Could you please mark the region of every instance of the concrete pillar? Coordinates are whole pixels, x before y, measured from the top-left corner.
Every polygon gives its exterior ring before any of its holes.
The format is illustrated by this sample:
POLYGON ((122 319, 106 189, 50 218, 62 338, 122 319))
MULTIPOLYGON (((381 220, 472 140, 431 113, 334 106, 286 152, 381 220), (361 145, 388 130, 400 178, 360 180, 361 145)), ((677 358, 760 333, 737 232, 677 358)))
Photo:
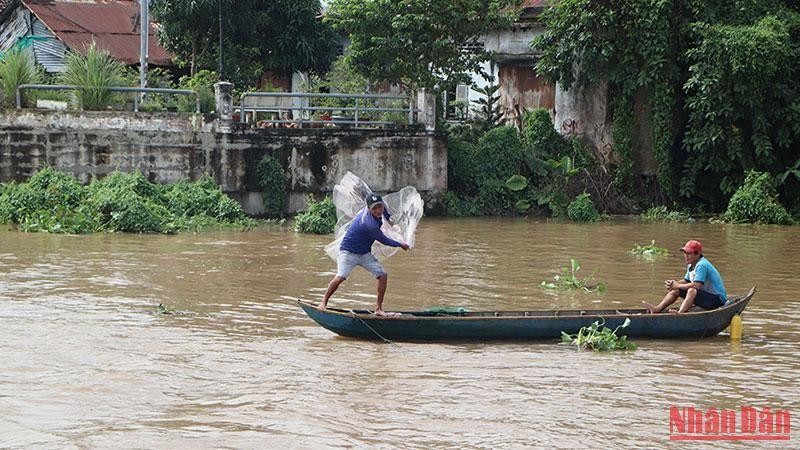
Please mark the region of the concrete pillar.
POLYGON ((417 108, 418 110, 417 123, 424 125, 425 129, 429 131, 435 130, 436 118, 436 100, 435 96, 431 90, 424 88, 418 91, 417 96, 417 108))
POLYGON ((233 112, 234 108, 233 101, 233 91, 234 83, 221 81, 214 84, 215 91, 216 109, 218 116, 218 126, 220 132, 228 133, 231 132, 233 123, 233 112))

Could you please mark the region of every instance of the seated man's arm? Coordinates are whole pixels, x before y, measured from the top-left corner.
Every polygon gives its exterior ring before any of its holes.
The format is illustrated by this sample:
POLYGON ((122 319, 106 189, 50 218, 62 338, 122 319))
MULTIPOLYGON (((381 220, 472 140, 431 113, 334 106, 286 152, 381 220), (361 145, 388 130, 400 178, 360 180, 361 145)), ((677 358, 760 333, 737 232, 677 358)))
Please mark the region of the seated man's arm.
POLYGON ((674 288, 685 290, 692 288, 699 290, 703 287, 703 282, 696 281, 694 282, 685 279, 679 282, 676 282, 674 288))
POLYGON ((682 282, 678 282, 676 288, 686 290, 693 288, 698 290, 702 289, 703 284, 706 280, 708 268, 704 265, 698 265, 695 270, 694 282, 689 280, 689 272, 688 270, 682 282))

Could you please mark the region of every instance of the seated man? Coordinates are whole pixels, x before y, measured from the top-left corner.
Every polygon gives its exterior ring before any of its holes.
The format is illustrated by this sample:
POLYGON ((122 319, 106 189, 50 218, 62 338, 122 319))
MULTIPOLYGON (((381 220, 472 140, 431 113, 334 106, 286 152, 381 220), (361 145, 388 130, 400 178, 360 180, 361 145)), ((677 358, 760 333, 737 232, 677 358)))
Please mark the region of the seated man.
POLYGON ((683 281, 669 280, 665 281, 665 287, 668 292, 660 303, 656 307, 644 301, 651 313, 659 313, 672 304, 679 298, 684 299, 677 312, 682 313, 686 312, 695 305, 708 310, 719 308, 725 304, 727 296, 723 281, 718 271, 704 256, 702 252, 702 244, 696 240, 689 240, 681 250, 684 255, 684 260, 688 266, 683 281))

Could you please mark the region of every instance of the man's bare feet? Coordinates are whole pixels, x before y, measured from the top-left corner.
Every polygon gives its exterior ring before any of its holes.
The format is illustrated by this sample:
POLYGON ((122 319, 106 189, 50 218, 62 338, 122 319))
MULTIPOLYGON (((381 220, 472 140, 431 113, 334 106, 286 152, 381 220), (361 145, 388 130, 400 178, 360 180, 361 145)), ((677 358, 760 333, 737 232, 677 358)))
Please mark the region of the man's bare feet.
POLYGON ((327 302, 322 301, 318 306, 319 309, 327 309, 327 302))
POLYGON ((374 314, 377 316, 390 317, 394 317, 401 316, 401 313, 391 312, 387 312, 381 309, 379 310, 375 310, 374 314))
POLYGON ((656 305, 654 305, 648 302, 644 301, 641 302, 646 306, 647 311, 649 314, 653 314, 655 313, 654 310, 656 307, 656 305))

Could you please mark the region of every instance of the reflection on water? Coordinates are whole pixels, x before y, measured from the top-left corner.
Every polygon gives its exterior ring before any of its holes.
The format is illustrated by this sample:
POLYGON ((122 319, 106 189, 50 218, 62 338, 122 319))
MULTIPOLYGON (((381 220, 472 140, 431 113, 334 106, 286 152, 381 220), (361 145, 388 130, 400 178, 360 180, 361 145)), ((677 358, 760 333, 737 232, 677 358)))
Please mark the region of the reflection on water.
MULTIPOLYGON (((340 338, 313 324, 294 303, 295 298, 318 300, 336 267, 322 252, 329 237, 298 235, 284 230, 171 236, 94 235, 62 236, 0 232, 0 435, 0 447, 163 447, 186 448, 287 446, 291 448, 377 446, 478 448, 495 447, 662 447, 668 445, 668 409, 670 405, 726 408, 753 405, 800 411, 797 381, 800 332, 797 325, 800 229, 791 227, 616 223, 586 225, 518 219, 443 220, 424 219, 418 231, 417 248, 389 259, 388 309, 420 309, 433 306, 463 306, 473 309, 537 309, 630 306, 661 297, 663 279, 683 275, 682 259, 677 254, 652 262, 638 260, 627 252, 636 244, 655 243, 676 249, 691 237, 703 240, 708 258, 721 270, 730 293, 743 293, 753 284, 760 288, 744 317, 745 338, 737 344, 724 335, 700 341, 640 341, 636 353, 596 354, 551 343, 383 344, 340 338), (580 261, 584 271, 609 285, 603 294, 543 291, 538 286, 568 264, 571 257, 580 261), (153 314, 158 302, 181 311, 168 317, 153 314)), ((334 297, 332 305, 373 306, 375 282, 359 268, 334 297)))

